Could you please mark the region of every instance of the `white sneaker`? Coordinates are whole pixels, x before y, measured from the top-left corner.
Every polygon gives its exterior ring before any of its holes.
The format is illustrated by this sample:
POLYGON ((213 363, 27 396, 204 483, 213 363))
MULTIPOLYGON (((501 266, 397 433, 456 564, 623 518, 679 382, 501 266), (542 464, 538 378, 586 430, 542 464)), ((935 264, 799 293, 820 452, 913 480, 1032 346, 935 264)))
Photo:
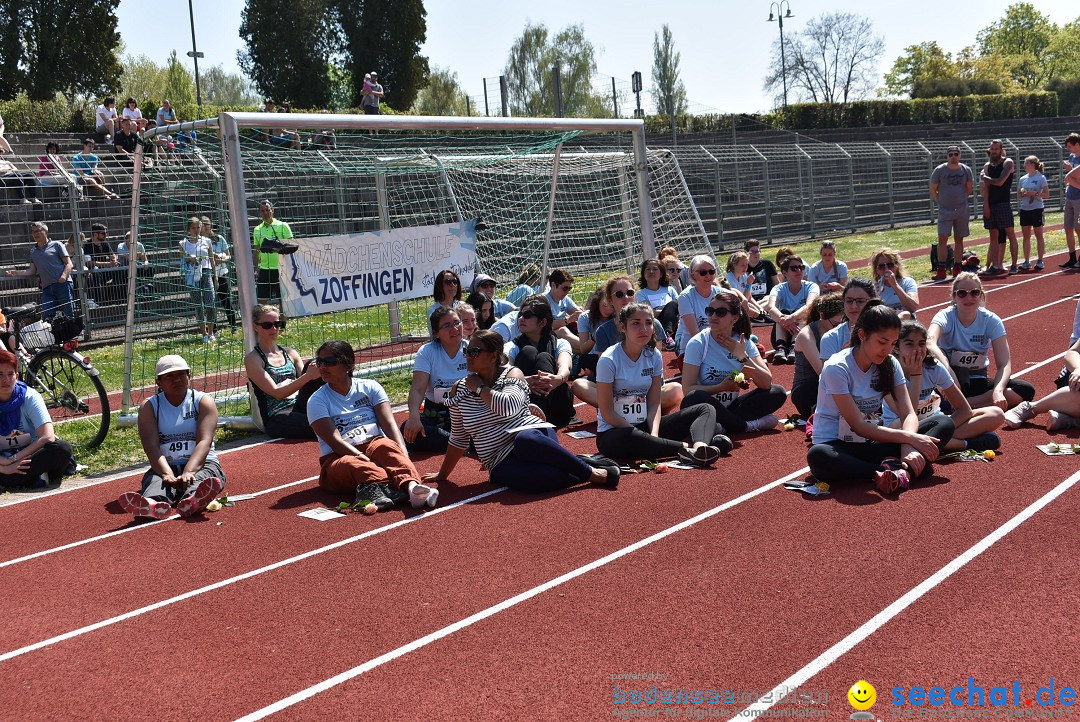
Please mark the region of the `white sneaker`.
POLYGON ((98 308, 99 304, 93 299, 88 297, 87 301, 87 305, 89 309, 94 309, 98 308))
POLYGON ((1051 410, 1048 414, 1051 419, 1047 427, 1047 432, 1054 432, 1074 428, 1080 428, 1080 419, 1077 418, 1063 412, 1055 411, 1051 410))
POLYGON ((1031 403, 1026 401, 1023 401, 1012 409, 1005 412, 1004 417, 1005 424, 1010 428, 1015 428, 1020 426, 1025 422, 1035 418, 1037 415, 1031 403))
POLYGON ((747 433, 772 429, 776 427, 779 423, 778 417, 772 413, 763 417, 756 419, 747 422, 747 433))
POLYGON ((410 504, 412 508, 417 509, 425 507, 433 508, 437 501, 439 493, 438 490, 416 482, 412 482, 409 486, 409 490, 410 504))

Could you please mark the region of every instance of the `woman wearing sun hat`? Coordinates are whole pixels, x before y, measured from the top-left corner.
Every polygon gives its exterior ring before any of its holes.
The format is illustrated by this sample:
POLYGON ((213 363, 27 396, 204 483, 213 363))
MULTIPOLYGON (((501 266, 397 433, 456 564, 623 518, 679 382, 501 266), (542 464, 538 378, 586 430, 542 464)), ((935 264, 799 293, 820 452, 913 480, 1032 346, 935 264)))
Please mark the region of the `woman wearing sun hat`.
POLYGON ((157 393, 142 404, 138 417, 139 438, 151 466, 143 476, 140 492, 128 492, 120 496, 119 503, 124 510, 137 516, 164 519, 174 507, 184 518, 200 513, 224 489, 225 477, 214 448, 214 439, 219 413, 212 397, 191 387, 191 370, 185 359, 179 355, 164 355, 156 363, 157 393))

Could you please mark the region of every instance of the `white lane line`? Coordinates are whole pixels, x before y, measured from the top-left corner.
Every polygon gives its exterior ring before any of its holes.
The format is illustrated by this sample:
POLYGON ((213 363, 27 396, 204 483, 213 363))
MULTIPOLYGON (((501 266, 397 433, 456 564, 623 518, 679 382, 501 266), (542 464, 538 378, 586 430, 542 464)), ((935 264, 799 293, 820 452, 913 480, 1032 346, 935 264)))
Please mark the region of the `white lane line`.
POLYGON ((1078 295, 1071 295, 1024 311, 1001 319, 1004 322, 1032 313, 1036 312, 1063 302, 1070 301, 1074 301, 1078 299, 1078 295))
POLYGON ((1062 358, 1063 358, 1066 352, 1060 352, 1060 353, 1032 365, 1012 374, 1012 377, 1017 377, 1035 370, 1062 358))
MULTIPOLYGON (((1014 282, 1007 282, 1003 285, 985 289, 985 293, 988 294, 999 291, 1011 289, 1025 284, 1042 280, 1064 274, 1065 270, 1059 270, 1014 282)), ((943 302, 929 306, 920 306, 919 312, 950 306, 952 302, 951 298, 943 302)), ((936 286, 935 283, 921 285, 919 289, 926 288, 932 288, 936 286)), ((941 288, 948 288, 948 285, 942 285, 941 288)))
POLYGON ((738 714, 746 718, 755 718, 778 702, 780 698, 793 688, 801 686, 879 629, 924 595, 947 579, 1006 535, 1080 481, 1080 471, 1077 471, 1020 512, 881 611, 868 621, 826 650, 815 659, 774 688, 772 697, 766 695, 762 698, 773 700, 768 702, 757 702, 738 714))
POLYGON ((805 467, 794 472, 638 541, 469 616, 415 640, 240 718, 240 722, 247 722, 260 719, 280 711, 404 655, 412 652, 530 599, 542 593, 619 559, 640 549, 708 519, 720 513, 751 499, 809 471, 805 467))
POLYGON ((500 487, 446 506, 427 511, 423 514, 401 520, 273 563, 130 611, 5 653, 0 654, 0 663, 67 640, 204 594, 268 572, 273 571, 411 523, 437 515, 506 490, 509 487, 500 487))
MULTIPOLYGON (((65 544, 60 546, 36 552, 20 557, 5 561, 0 563, 0 568, 6 567, 62 551, 138 530, 150 528, 158 524, 181 518, 177 514, 164 519, 147 522, 65 544)), ((308 482, 318 478, 318 475, 284 484, 257 492, 251 494, 256 497, 308 482)))

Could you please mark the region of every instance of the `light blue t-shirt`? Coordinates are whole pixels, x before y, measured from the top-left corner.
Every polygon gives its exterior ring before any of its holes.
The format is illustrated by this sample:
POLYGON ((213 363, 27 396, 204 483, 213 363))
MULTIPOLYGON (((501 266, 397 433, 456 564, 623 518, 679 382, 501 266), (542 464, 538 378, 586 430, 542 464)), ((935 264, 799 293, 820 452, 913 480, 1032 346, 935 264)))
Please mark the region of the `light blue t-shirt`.
MULTIPOLYGON (((688 342, 683 363, 699 367, 699 385, 716 385, 730 377, 732 371, 741 371, 743 366, 734 355, 713 339, 710 331, 706 330, 696 335, 688 342)), ((761 356, 755 344, 746 342, 746 356, 751 359, 761 356)))
MULTIPOLYGON (((515 360, 520 350, 516 343, 508 342, 504 346, 504 352, 508 357, 512 364, 515 360)), ((556 352, 558 356, 564 353, 572 354, 572 348, 567 340, 560 338, 556 338, 556 352)), ((515 334, 514 338, 516 339, 519 334, 515 334)))
POLYGON ((827 283, 845 283, 848 276, 848 268, 845 262, 838 260, 834 260, 833 267, 830 271, 826 271, 822 261, 818 261, 811 266, 806 279, 821 286, 827 283))
POLYGON ((819 359, 823 360, 827 360, 844 348, 845 344, 849 344, 851 332, 851 326, 845 322, 825 333, 822 337, 819 346, 819 359))
MULTIPOLYGON (((308 399, 307 414, 309 423, 325 418, 331 419, 341 436, 354 445, 363 444, 372 439, 384 435, 378 424, 374 409, 381 403, 388 403, 389 400, 382 386, 377 381, 366 379, 353 379, 350 391, 345 397, 333 390, 329 384, 324 384, 308 399)), ((320 436, 319 443, 321 455, 332 454, 333 450, 320 436)))
MULTIPOLYGON (((435 302, 427 310, 426 315, 429 323, 428 325, 430 331, 430 320, 432 315, 436 309, 445 304, 435 302)), ((464 303, 462 300, 454 300, 452 307, 456 308, 464 303)))
MULTIPOLYGON (((615 411, 633 426, 647 419, 647 396, 654 378, 662 375, 663 363, 661 353, 650 347, 644 347, 637 361, 632 361, 625 352, 621 343, 607 349, 598 359, 596 371, 596 382, 612 383, 613 389, 615 411)), ((613 428, 598 409, 597 433, 601 433, 613 428)))
MULTIPOLYGON (((592 349, 589 353, 598 355, 603 353, 617 343, 618 339, 618 330, 613 318, 609 319, 600 325, 593 333, 594 345, 592 349)), ((656 340, 660 341, 667 338, 660 320, 653 318, 654 333, 656 340)))
POLYGON ((810 295, 819 293, 819 289, 816 283, 802 281, 798 291, 793 291, 788 283, 784 282, 772 288, 770 295, 776 308, 786 313, 796 311, 805 305, 810 295))
POLYGON ((1006 335, 1003 323, 995 313, 981 307, 977 311, 975 318, 970 326, 964 327, 958 318, 956 306, 951 306, 938 312, 930 323, 941 328, 937 344, 949 360, 951 366, 963 368, 976 375, 985 375, 989 364, 989 351, 993 341, 1006 335))
POLYGON ((497 319, 495 323, 489 329, 494 331, 502 337, 504 341, 509 341, 515 338, 519 335, 518 322, 518 317, 519 311, 515 310, 497 319))
POLYGON ((0 437, 0 454, 9 456, 32 443, 38 438, 36 431, 39 427, 52 421, 44 401, 40 394, 32 388, 27 387, 17 426, 7 437, 0 437))
MULTIPOLYGON (((941 395, 938 391, 946 389, 954 385, 952 377, 948 370, 940 364, 936 363, 932 365, 924 365, 922 371, 919 402, 915 410, 920 422, 940 412, 941 395)), ((883 412, 883 424, 890 427, 899 419, 892 405, 891 397, 886 400, 883 412)))
POLYGON ((496 298, 492 300, 494 313, 497 318, 516 310, 516 306, 506 300, 498 299, 496 298))
MULTIPOLYGON (((1019 189, 1031 192, 1039 193, 1048 188, 1048 183, 1044 175, 1037 171, 1034 175, 1023 175, 1019 180, 1019 189)), ((1041 197, 1037 196, 1026 196, 1020 200, 1019 209, 1024 211, 1040 209, 1044 208, 1044 201, 1041 197)))
POLYGON ((590 312, 587 310, 581 313, 578 319, 577 324, 578 333, 579 339, 583 334, 591 333, 592 329, 590 317, 590 312))
POLYGON ((653 309, 658 309, 662 308, 668 303, 672 301, 677 301, 678 295, 673 286, 660 286, 655 290, 650 290, 647 288, 643 288, 638 291, 636 296, 635 301, 649 304, 653 309))
POLYGON ((725 277, 732 289, 737 291, 744 296, 751 294, 752 287, 755 281, 755 277, 748 272, 738 276, 733 272, 728 272, 725 277))
POLYGON ((507 294, 506 301, 518 308, 524 299, 530 295, 538 293, 537 289, 531 286, 524 284, 517 286, 507 294))
POLYGON ((709 306, 719 288, 712 286, 708 297, 702 297, 693 285, 682 291, 678 297, 679 312, 680 320, 676 336, 677 347, 682 350, 686 343, 695 335, 708 328, 708 319, 704 309, 709 306), (684 315, 692 315, 697 321, 697 328, 687 329, 683 319, 684 315))
MULTIPOLYGON (((879 279, 875 283, 881 301, 887 306, 895 310, 900 311, 905 310, 895 290, 891 287, 886 285, 879 279)), ((906 294, 911 295, 917 292, 917 283, 913 278, 905 277, 898 279, 899 286, 903 289, 906 294)))
MULTIPOLYGON (((842 419, 834 398, 834 394, 847 394, 851 396, 856 406, 870 423, 881 420, 883 401, 886 391, 872 388, 879 375, 878 367, 874 364, 865 372, 860 369, 854 358, 852 349, 846 349, 826 361, 822 370, 814 418, 813 443, 818 444, 837 440, 860 443, 868 440, 855 434, 846 420, 842 419)), ((894 393, 906 393, 906 379, 898 360, 890 355, 885 362, 893 365, 894 388, 887 391, 894 393)))
POLYGON ((440 341, 433 340, 420 348, 414 360, 414 370, 429 374, 429 381, 425 394, 426 399, 440 404, 454 382, 468 375, 466 357, 464 353, 465 343, 461 343, 455 356, 451 358, 447 354, 440 341))
POLYGON ((579 309, 569 295, 563 297, 560 301, 556 302, 551 296, 550 291, 543 296, 551 306, 554 320, 564 319, 569 313, 579 309))

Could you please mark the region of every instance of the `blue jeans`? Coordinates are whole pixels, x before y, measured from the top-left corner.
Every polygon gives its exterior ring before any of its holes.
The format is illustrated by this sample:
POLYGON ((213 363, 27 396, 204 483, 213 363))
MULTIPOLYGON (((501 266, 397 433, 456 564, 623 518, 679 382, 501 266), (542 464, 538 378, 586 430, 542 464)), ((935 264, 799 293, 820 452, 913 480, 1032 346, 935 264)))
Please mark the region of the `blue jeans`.
POLYGON ((42 310, 41 315, 43 319, 49 320, 59 313, 70 317, 74 317, 72 286, 70 281, 58 282, 42 288, 41 295, 42 310))

